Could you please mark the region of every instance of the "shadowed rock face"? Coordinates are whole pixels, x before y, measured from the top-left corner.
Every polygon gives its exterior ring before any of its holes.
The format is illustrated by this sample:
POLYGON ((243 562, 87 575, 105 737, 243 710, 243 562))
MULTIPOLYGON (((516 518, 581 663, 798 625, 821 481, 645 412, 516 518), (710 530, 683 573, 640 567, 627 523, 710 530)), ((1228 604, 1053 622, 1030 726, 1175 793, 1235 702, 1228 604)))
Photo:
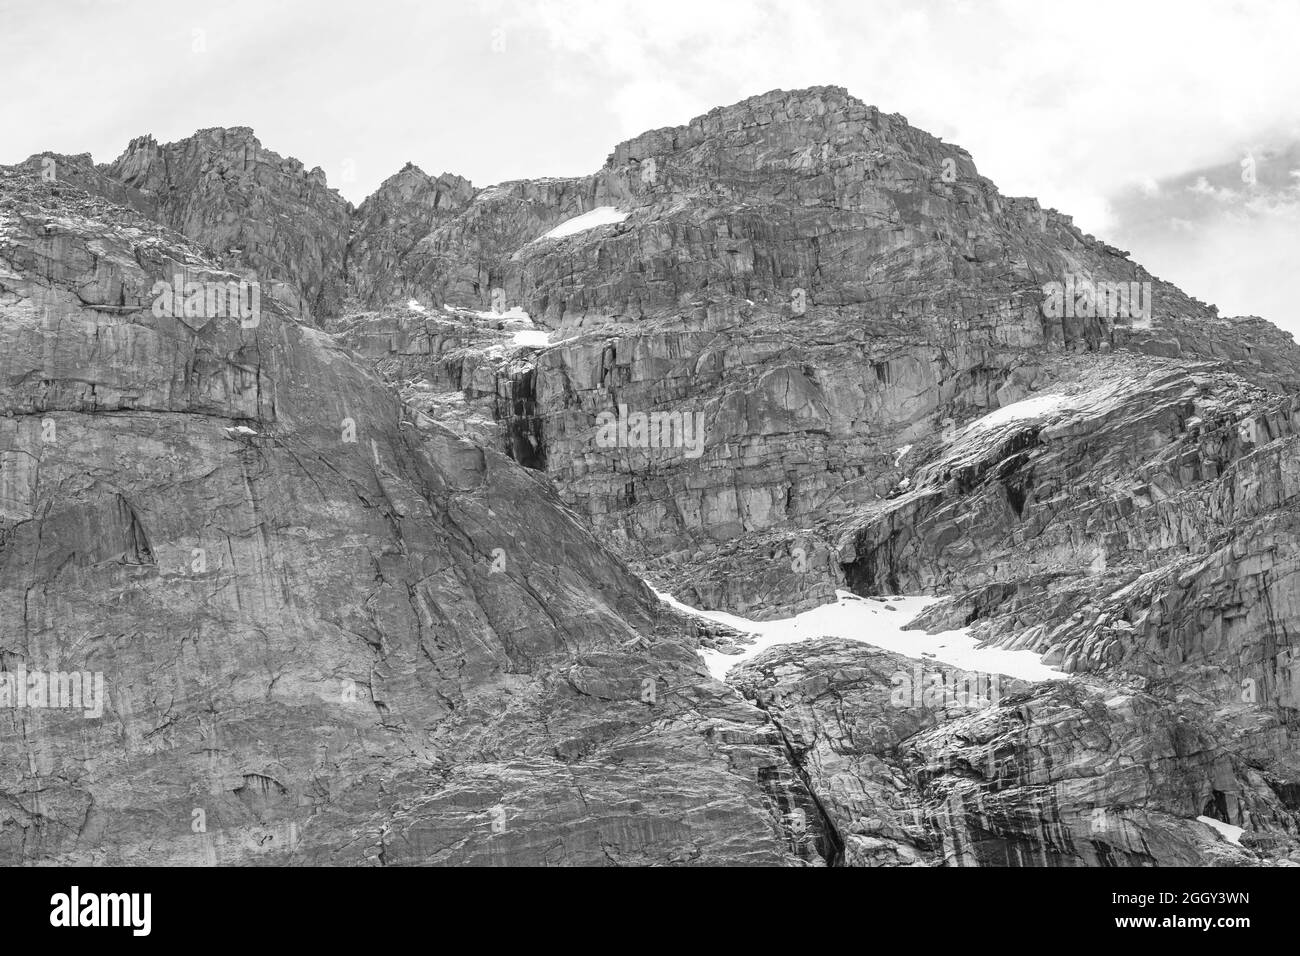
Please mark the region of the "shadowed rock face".
POLYGON ((247 129, 207 130, 163 147, 144 137, 108 167, 81 156, 37 156, 0 177, 0 401, 0 515, 4 665, 104 671, 106 716, 89 722, 52 710, 6 712, 4 853, 23 861, 419 863, 843 863, 851 865, 1231 865, 1299 860, 1293 635, 1300 632, 1300 348, 1267 321, 1222 317, 1034 200, 1001 196, 964 151, 831 87, 766 94, 621 144, 594 175, 481 188, 407 165, 355 211, 301 164, 265 151, 247 129), (934 631, 968 626, 1001 648, 1033 650, 1064 673, 1056 683, 1011 683, 977 707, 899 697, 896 678, 918 660, 835 639, 778 646, 713 682, 694 653, 709 632, 661 606, 637 574, 697 606, 774 619, 829 601, 836 590, 945 595, 916 622, 934 631), (263 277, 265 314, 258 326, 157 317, 149 290, 178 271, 193 277, 263 277), (1133 315, 1052 297, 1050 290, 1081 281, 1132 293, 1133 315), (551 229, 604 206, 621 220, 553 239, 551 229), (1241 847, 1223 840, 1199 815, 1246 828, 1241 847), (672 447, 637 444, 634 415, 672 447))

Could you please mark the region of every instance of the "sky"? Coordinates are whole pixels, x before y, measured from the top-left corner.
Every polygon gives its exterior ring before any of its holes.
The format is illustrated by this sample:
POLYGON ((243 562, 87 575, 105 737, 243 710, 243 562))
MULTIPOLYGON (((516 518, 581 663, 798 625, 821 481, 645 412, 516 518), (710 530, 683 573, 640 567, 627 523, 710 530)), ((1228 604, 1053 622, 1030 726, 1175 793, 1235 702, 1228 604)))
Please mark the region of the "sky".
POLYGON ((1300 5, 1296 0, 1050 0, 368 0, 234 0, 201 4, 177 0, 0 0, 6 42, 0 70, 0 164, 43 151, 83 153, 107 163, 139 134, 170 142, 210 126, 252 126, 265 147, 325 170, 329 183, 356 204, 409 160, 429 173, 454 172, 481 186, 509 179, 581 175, 597 170, 618 142, 769 90, 833 84, 966 150, 1004 194, 1033 196, 1225 314, 1257 314, 1300 334, 1300 307, 1284 282, 1300 260, 1300 72, 1294 64, 1300 5))

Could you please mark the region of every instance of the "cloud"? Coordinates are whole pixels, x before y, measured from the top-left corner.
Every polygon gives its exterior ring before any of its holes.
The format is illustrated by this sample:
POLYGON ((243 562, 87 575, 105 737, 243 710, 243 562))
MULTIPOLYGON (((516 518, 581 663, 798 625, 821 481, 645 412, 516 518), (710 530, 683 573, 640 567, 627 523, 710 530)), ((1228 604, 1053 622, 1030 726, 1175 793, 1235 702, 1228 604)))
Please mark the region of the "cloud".
POLYGON ((1210 185, 1206 177, 1201 176, 1196 179, 1192 185, 1185 187, 1188 192, 1222 202, 1234 201, 1239 198, 1239 194, 1228 188, 1217 188, 1210 185))
POLYGON ((1172 17, 1166 7, 1113 0, 1077 4, 1006 0, 989 4, 893 1, 869 4, 831 0, 697 3, 668 0, 651 5, 620 0, 555 0, 516 7, 561 54, 550 65, 557 82, 600 86, 623 139, 654 126, 680 124, 712 107, 775 88, 833 84, 971 151, 980 169, 1010 195, 1029 195, 1072 216, 1081 228, 1115 242, 1169 279, 1230 312, 1263 314, 1300 331, 1300 318, 1267 269, 1289 267, 1300 251, 1292 201, 1268 183, 1247 190, 1240 163, 1246 154, 1271 171, 1260 143, 1300 142, 1293 104, 1300 99, 1300 71, 1288 70, 1294 35, 1300 35, 1300 5, 1285 3, 1188 3, 1172 17), (1132 196, 1161 201, 1143 211, 1132 196), (1214 177, 1189 177, 1191 170, 1215 169, 1214 177), (1213 215, 1194 206, 1208 203, 1218 208, 1213 215), (1169 190, 1190 199, 1168 201, 1169 190))
POLYGON ((1194 296, 1218 304, 1224 314, 1258 314, 1295 333, 1300 333, 1300 313, 1283 277, 1291 274, 1300 258, 1300 184, 1290 168, 1300 153, 1300 140, 1276 144, 1257 144, 1248 154, 1254 162, 1248 167, 1232 152, 1215 165, 1178 174, 1160 182, 1155 192, 1138 187, 1112 196, 1117 240, 1154 273, 1171 280, 1194 296))
MULTIPOLYGON (((980 170, 1009 195, 1029 195, 1074 217, 1081 228, 1129 249, 1141 261, 1154 234, 1133 231, 1131 197, 1155 188, 1237 210, 1242 158, 1249 150, 1264 169, 1263 144, 1300 142, 1300 72, 1292 67, 1300 8, 1293 0, 1193 0, 1172 8, 1123 0, 872 0, 491 0, 453 5, 397 0, 366 10, 340 0, 231 1, 218 8, 191 9, 163 0, 27 5, 22 16, 6 16, 6 91, 0 109, 7 163, 46 148, 110 159, 140 132, 176 140, 205 125, 251 125, 269 148, 319 166, 355 203, 409 159, 430 172, 455 171, 482 185, 508 178, 582 174, 597 169, 616 143, 651 128, 681 124, 715 107, 773 89, 832 84, 970 151, 980 170), (1186 174, 1225 166, 1224 176, 1207 176, 1208 195, 1197 195, 1186 174), (193 51, 193 30, 205 30, 206 52, 193 51), (48 104, 88 102, 92 108, 55 110, 48 104), (128 58, 105 57, 102 50, 140 51, 128 58)), ((1267 259, 1247 234, 1234 230, 1223 252, 1267 259)), ((1221 224, 1177 207, 1159 218, 1165 231, 1174 217, 1195 223, 1197 235, 1221 224)), ((1166 277, 1180 284, 1200 277, 1173 261, 1166 277)), ((1278 201, 1267 183, 1263 198, 1241 195, 1267 209, 1278 201)), ((1293 183, 1300 154, 1279 173, 1293 183)), ((1273 234, 1290 251, 1296 240, 1273 234)))

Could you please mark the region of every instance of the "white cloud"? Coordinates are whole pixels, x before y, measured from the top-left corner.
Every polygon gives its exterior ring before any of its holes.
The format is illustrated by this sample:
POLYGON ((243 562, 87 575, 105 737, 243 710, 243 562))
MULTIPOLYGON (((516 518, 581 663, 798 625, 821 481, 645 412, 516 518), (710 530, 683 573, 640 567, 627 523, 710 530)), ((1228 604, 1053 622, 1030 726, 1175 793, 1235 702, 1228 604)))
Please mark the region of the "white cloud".
POLYGON ((1240 198, 1240 194, 1225 187, 1213 187, 1205 176, 1199 176, 1191 186, 1186 187, 1188 192, 1222 202, 1231 202, 1240 198))
MULTIPOLYGON (((508 178, 583 174, 597 168, 616 143, 651 128, 682 124, 703 111, 775 88, 834 84, 971 152, 981 170, 1009 195, 1029 195, 1072 216, 1080 227, 1143 256, 1143 247, 1114 232, 1122 219, 1112 197, 1232 161, 1263 142, 1300 141, 1300 71, 1293 69, 1300 5, 1288 0, 1167 5, 1119 0, 988 0, 980 3, 919 0, 487 0, 454 6, 402 0, 364 11, 340 0, 231 1, 218 11, 179 12, 169 0, 120 0, 87 5, 36 4, 6 21, 8 94, 0 100, 0 127, 6 130, 4 163, 47 148, 112 159, 132 136, 149 131, 167 141, 209 125, 252 125, 269 148, 319 166, 355 203, 410 159, 429 172, 455 171, 482 185, 508 178), (112 110, 50 111, 48 103, 83 101, 87 90, 101 91, 115 104, 112 110), (205 30, 206 53, 192 52, 193 29, 205 30), (96 55, 106 49, 143 51, 127 59, 96 55)), ((1176 262, 1166 277, 1180 284, 1188 275, 1176 262)))

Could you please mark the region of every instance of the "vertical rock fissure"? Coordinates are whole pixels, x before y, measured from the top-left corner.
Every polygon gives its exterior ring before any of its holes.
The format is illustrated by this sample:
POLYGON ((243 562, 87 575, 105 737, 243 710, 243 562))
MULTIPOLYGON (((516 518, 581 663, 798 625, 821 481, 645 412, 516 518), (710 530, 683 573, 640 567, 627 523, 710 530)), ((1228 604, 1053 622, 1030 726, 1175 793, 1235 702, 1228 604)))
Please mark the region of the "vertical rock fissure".
POLYGON ((828 866, 843 866, 844 842, 838 829, 821 801, 780 720, 760 702, 753 701, 768 717, 780 735, 789 763, 803 784, 818 814, 821 824, 821 831, 829 845, 828 852, 819 849, 828 866))

